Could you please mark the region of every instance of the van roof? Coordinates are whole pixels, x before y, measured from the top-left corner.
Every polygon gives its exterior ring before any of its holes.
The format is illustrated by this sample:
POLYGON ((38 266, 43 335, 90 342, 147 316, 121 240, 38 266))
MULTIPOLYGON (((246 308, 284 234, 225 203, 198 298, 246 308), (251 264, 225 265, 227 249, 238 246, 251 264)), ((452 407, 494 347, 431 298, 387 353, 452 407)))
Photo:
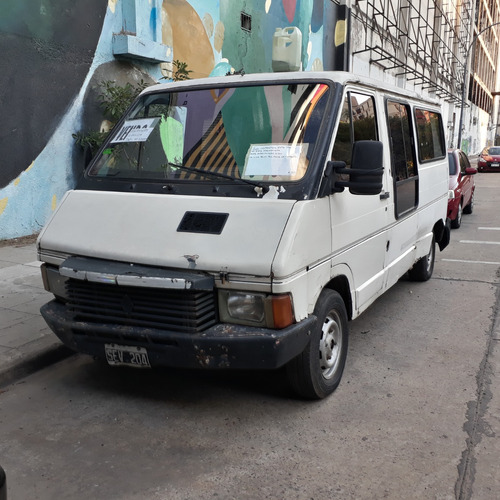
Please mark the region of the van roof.
POLYGON ((314 81, 318 81, 336 83, 343 85, 352 84, 359 84, 367 88, 374 90, 382 90, 394 94, 406 97, 424 103, 440 106, 441 102, 433 98, 425 98, 413 91, 348 72, 338 71, 310 72, 301 71, 303 72, 290 72, 239 74, 224 76, 200 78, 174 82, 163 83, 151 86, 144 90, 143 93, 157 92, 163 90, 169 91, 176 89, 212 86, 210 87, 224 86, 228 84, 236 84, 240 85, 260 83, 281 84, 291 83, 292 81, 304 83, 314 81))

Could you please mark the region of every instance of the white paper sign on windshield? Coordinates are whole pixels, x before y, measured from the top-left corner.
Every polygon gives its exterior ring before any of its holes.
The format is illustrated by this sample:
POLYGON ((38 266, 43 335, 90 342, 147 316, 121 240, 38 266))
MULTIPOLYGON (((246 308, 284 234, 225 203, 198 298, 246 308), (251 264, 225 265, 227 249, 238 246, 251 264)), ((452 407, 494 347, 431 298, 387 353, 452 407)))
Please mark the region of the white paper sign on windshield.
POLYGON ((144 142, 147 140, 161 118, 155 117, 157 118, 149 118, 130 120, 125 121, 118 133, 112 141, 112 143, 135 142, 144 142))
POLYGON ((296 175, 302 151, 302 144, 293 145, 287 144, 253 144, 250 148, 247 154, 243 173, 243 177, 264 176, 275 176, 292 177, 296 175))

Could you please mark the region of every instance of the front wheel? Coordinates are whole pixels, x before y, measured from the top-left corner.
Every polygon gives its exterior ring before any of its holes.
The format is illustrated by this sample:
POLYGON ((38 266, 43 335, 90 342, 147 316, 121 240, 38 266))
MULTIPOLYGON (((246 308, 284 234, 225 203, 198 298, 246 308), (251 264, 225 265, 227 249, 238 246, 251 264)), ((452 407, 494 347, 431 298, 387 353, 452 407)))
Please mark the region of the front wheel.
POLYGON ((421 281, 421 282, 429 280, 431 278, 433 271, 435 259, 435 239, 433 235, 432 239, 430 249, 428 254, 417 261, 409 272, 409 277, 411 281, 421 281))
POLYGON ((332 393, 340 383, 346 360, 348 344, 348 324, 346 308, 343 300, 337 292, 326 288, 319 296, 314 313, 317 318, 314 330, 311 334, 310 342, 301 354, 287 364, 287 373, 290 384, 298 395, 310 399, 321 399, 332 393))
POLYGON ((462 202, 461 200, 458 206, 456 218, 451 221, 451 227, 454 229, 458 229, 461 225, 462 215, 463 211, 462 206, 462 202))

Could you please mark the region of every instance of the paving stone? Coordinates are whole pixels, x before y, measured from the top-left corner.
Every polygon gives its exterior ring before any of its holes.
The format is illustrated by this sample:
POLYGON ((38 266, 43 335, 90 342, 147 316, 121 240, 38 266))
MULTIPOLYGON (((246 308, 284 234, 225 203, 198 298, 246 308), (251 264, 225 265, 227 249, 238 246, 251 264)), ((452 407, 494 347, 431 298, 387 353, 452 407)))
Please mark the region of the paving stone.
POLYGON ((40 272, 40 263, 36 259, 36 248, 32 237, 30 244, 10 244, 1 241, 0 250, 0 385, 4 385, 71 354, 53 333, 40 315, 40 307, 51 299, 52 295, 44 290, 40 272))

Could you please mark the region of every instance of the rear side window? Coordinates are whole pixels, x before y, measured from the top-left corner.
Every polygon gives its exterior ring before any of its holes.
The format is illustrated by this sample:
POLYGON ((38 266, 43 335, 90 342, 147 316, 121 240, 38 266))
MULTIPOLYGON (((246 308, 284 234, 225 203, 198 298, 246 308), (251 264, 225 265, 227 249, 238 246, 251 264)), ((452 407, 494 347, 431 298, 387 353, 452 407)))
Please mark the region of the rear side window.
POLYGON ((419 160, 423 162, 445 157, 445 144, 443 131, 441 114, 436 112, 415 108, 415 118, 417 129, 417 137, 419 160))

